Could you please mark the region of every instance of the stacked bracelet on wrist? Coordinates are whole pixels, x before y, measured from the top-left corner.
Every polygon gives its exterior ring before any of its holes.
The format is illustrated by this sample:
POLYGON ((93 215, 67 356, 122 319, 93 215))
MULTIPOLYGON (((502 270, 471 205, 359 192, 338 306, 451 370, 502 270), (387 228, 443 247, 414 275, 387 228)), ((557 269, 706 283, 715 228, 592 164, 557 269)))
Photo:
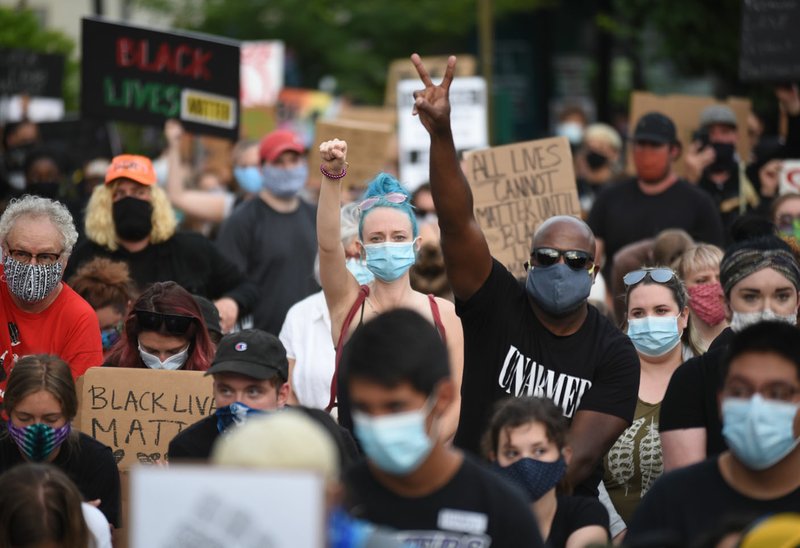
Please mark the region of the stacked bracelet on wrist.
POLYGON ((345 165, 342 170, 340 174, 334 174, 330 173, 325 169, 324 164, 320 164, 320 171, 322 175, 332 180, 338 180, 344 177, 347 173, 347 166, 350 165, 345 162, 345 165))

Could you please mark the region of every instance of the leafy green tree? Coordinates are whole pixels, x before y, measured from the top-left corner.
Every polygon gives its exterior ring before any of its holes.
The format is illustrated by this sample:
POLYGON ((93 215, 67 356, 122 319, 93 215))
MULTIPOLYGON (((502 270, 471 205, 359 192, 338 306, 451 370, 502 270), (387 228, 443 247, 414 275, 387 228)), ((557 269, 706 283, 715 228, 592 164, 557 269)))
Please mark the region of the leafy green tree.
POLYGON ((36 15, 29 10, 0 7, 0 49, 21 49, 41 53, 60 54, 65 56, 65 74, 63 86, 63 95, 66 111, 76 110, 78 106, 79 72, 79 65, 73 55, 75 48, 75 44, 71 38, 61 32, 42 28, 36 15))

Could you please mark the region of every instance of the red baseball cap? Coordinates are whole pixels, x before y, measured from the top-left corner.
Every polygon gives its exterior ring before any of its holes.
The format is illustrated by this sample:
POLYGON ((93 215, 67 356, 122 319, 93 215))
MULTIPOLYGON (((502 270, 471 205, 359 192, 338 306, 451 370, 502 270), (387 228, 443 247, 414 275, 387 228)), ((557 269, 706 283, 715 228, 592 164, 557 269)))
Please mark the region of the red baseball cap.
POLYGON ((277 130, 268 134, 262 139, 259 150, 261 160, 271 163, 282 153, 288 151, 292 151, 301 154, 305 151, 305 147, 300 137, 290 130, 277 130))
POLYGON ((157 181, 157 177, 152 163, 149 158, 138 155, 123 154, 113 158, 111 164, 106 172, 105 179, 105 183, 108 184, 120 178, 126 178, 148 186, 154 185, 157 181))

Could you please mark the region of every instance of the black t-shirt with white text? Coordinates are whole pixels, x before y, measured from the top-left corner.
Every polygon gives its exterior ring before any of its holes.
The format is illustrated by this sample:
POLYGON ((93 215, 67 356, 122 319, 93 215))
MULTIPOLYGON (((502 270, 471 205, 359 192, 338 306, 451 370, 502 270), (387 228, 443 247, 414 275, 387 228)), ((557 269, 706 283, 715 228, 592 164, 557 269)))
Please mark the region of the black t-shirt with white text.
POLYGON ((480 439, 496 401, 509 396, 528 396, 547 397, 560 407, 565 417, 571 420, 577 410, 586 410, 617 416, 630 424, 636 407, 640 371, 638 355, 629 339, 592 306, 588 305, 588 315, 578 331, 568 336, 556 336, 541 324, 533 312, 525 290, 502 264, 494 259, 492 270, 484 285, 466 302, 457 301, 456 308, 463 324, 465 352, 460 420, 455 442, 456 446, 478 453, 480 439))
POLYGON ((690 466, 666 473, 657 480, 642 500, 628 526, 626 541, 639 546, 687 546, 703 535, 716 529, 729 520, 752 521, 759 517, 780 512, 800 512, 800 489, 773 500, 754 499, 737 491, 726 482, 719 470, 718 456, 690 466))
POLYGON ((347 506, 351 515, 396 530, 396 538, 415 548, 531 548, 543 545, 535 519, 528 504, 520 492, 501 478, 465 456, 462 465, 450 481, 435 492, 422 497, 406 497, 395 494, 376 480, 365 461, 355 466, 347 473, 345 481, 348 494, 347 506))

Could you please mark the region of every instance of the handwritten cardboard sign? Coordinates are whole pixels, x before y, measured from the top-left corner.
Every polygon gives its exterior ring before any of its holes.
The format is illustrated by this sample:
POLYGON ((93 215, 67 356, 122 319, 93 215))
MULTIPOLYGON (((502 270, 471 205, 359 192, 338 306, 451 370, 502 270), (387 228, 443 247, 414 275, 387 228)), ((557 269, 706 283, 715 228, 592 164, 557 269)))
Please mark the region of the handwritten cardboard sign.
MULTIPOLYGON (((676 94, 670 95, 657 95, 652 93, 636 91, 631 95, 630 108, 630 122, 629 135, 632 136, 636 123, 642 115, 654 111, 660 112, 670 117, 676 125, 677 135, 684 151, 691 145, 694 132, 699 128, 700 115, 705 108, 720 102, 711 97, 703 96, 693 96, 676 94)), ((723 103, 731 108, 736 116, 738 137, 737 152, 741 158, 747 158, 750 145, 747 130, 747 119, 752 106, 750 100, 736 97, 730 97, 723 103)), ((684 154, 675 165, 676 172, 681 176, 685 175, 684 154)), ((628 173, 634 173, 632 154, 628 154, 628 162, 627 169, 628 173)))
POLYGON ((200 546, 268 547, 273 548, 317 548, 325 545, 324 524, 324 479, 311 471, 295 470, 262 470, 184 465, 173 465, 168 468, 136 467, 131 471, 131 548, 155 547, 192 548, 200 546))
POLYGON ((81 96, 81 112, 84 117, 119 120, 161 126, 167 118, 176 118, 183 122, 189 132, 238 140, 240 85, 240 48, 237 42, 215 37, 185 33, 166 32, 108 22, 101 19, 83 18, 82 23, 82 59, 81 96))
POLYGON ((121 471, 127 469, 135 462, 149 463, 167 458, 168 445, 174 436, 199 420, 215 411, 211 377, 205 377, 202 372, 188 371, 164 371, 130 368, 95 367, 77 380, 79 411, 72 425, 80 431, 111 447, 121 471))
POLYGON ((537 226, 550 217, 557 215, 571 215, 579 217, 581 213, 569 143, 563 136, 501 146, 469 152, 466 156, 465 173, 473 193, 475 215, 487 239, 491 253, 516 276, 524 276, 524 263, 530 256, 531 238, 537 226))
POLYGON ((335 138, 344 140, 348 143, 347 158, 348 164, 347 175, 342 181, 346 186, 364 187, 381 171, 386 170, 386 166, 389 155, 389 146, 393 136, 393 127, 388 124, 372 123, 343 120, 326 120, 317 122, 316 131, 316 138, 317 144, 335 138))

